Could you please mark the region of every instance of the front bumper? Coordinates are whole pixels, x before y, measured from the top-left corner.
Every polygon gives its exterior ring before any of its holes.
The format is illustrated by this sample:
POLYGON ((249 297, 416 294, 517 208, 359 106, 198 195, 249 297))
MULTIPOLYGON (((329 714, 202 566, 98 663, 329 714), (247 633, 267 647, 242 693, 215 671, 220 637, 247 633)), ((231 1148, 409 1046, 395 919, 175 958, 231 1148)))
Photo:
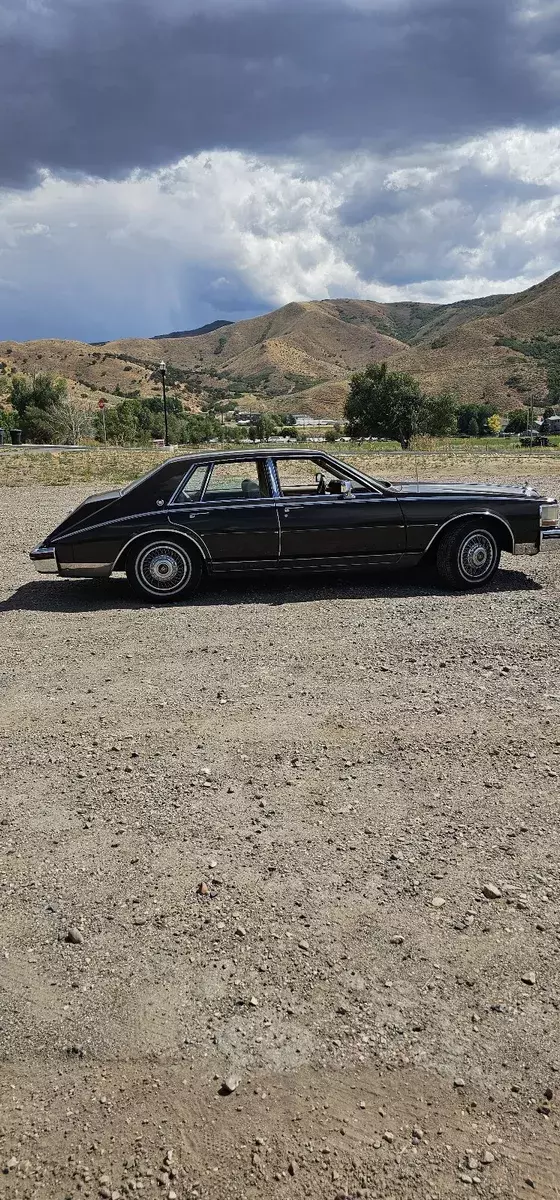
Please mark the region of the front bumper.
POLYGON ((542 550, 560 550, 560 527, 555 528, 543 529, 541 536, 541 546, 542 550))
POLYGON ((58 574, 58 565, 54 548, 39 546, 30 552, 30 558, 37 571, 42 574, 58 574))

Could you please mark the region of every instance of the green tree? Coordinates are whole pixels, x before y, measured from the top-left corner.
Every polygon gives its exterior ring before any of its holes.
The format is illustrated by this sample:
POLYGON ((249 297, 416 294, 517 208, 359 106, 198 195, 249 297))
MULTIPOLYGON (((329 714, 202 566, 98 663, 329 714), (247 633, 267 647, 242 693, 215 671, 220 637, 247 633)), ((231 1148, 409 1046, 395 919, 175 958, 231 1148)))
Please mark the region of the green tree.
POLYGON ((505 427, 505 432, 516 434, 526 432, 528 421, 528 414, 527 409, 519 409, 511 411, 507 415, 507 423, 505 427))
POLYGON ((457 422, 458 432, 464 436, 479 436, 477 406, 473 404, 464 404, 457 407, 457 422), (476 427, 476 433, 470 432, 471 426, 474 419, 476 427))
POLYGON ((434 437, 442 437, 449 436, 456 432, 457 428, 456 401, 451 393, 445 392, 438 395, 426 397, 422 417, 422 427, 421 432, 434 437))
MULTIPOLYGON (((146 444, 150 439, 147 430, 140 430, 138 419, 138 402, 130 399, 124 399, 116 405, 105 410, 105 425, 107 442, 118 445, 132 445, 140 443, 146 444)), ((103 413, 97 413, 95 419, 95 435, 98 440, 103 440, 103 413)))
POLYGON ((346 402, 345 410, 350 436, 359 438, 372 436, 397 440, 403 449, 407 449, 415 433, 421 432, 422 417, 425 401, 417 381, 408 374, 389 371, 386 363, 369 365, 364 371, 352 375, 349 397, 346 402))
POLYGON ((255 416, 252 426, 256 431, 256 440, 266 440, 277 433, 277 424, 275 419, 270 414, 262 413, 255 416))
POLYGON ((13 408, 17 414, 24 441, 59 443, 67 437, 68 421, 63 407, 67 394, 67 385, 64 379, 54 379, 48 374, 38 374, 31 379, 23 375, 12 376, 9 397, 13 408))
POLYGON ((477 437, 480 435, 480 431, 478 421, 474 414, 470 419, 468 424, 467 431, 467 435, 471 437, 477 437))
POLYGON ((325 441, 328 443, 336 443, 337 439, 337 434, 334 427, 332 427, 326 430, 325 437, 325 441))
POLYGON ((560 364, 554 364, 549 367, 547 375, 548 399, 550 404, 557 406, 560 402, 560 364))

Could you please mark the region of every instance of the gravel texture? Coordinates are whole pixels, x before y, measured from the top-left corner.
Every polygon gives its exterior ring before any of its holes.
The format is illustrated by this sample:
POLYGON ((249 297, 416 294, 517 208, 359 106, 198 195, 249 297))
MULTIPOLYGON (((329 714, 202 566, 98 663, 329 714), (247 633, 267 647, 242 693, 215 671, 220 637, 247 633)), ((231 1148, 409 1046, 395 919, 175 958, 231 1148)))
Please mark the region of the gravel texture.
POLYGON ((488 590, 469 595, 445 593, 423 574, 210 583, 191 603, 160 609, 135 602, 121 577, 102 584, 36 577, 25 553, 91 489, 36 487, 0 491, 4 548, 1 599, 0 966, 0 1194, 23 1198, 159 1196, 186 1198, 353 1197, 558 1196, 559 1002, 560 554, 509 559, 488 590))

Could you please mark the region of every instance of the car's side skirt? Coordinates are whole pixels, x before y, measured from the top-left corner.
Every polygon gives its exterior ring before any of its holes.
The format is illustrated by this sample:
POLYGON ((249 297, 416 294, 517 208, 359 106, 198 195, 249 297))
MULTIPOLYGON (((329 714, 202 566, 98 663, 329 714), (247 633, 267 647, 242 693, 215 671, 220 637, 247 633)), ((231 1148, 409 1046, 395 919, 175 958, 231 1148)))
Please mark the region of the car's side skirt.
POLYGON ((346 570, 358 570, 365 568, 394 569, 400 567, 404 568, 416 565, 423 556, 419 553, 400 553, 392 555, 369 555, 320 558, 300 558, 264 560, 224 561, 208 564, 209 573, 214 574, 264 572, 292 572, 297 573, 318 571, 323 572, 346 570))

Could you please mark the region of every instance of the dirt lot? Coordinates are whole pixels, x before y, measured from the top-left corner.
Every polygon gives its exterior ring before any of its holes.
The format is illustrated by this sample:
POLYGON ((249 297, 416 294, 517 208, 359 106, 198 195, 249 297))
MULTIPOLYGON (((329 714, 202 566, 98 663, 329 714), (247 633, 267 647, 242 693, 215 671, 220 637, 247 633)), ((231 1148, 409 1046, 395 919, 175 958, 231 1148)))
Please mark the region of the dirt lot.
MULTIPOLYGON (((4 547, 1 583, 0 842, 0 1195, 38 1200, 136 1196, 210 1200, 360 1197, 406 1198, 559 1196, 560 1000, 559 636, 560 554, 510 560, 487 592, 468 596, 446 594, 421 575, 211 584, 192 603, 161 610, 134 603, 120 578, 99 585, 35 577, 25 553, 90 489, 86 486, 5 488, 0 493, 4 547), (229 1075, 240 1082, 231 1095, 219 1094, 229 1075)), ((523 475, 524 468, 507 463, 501 478, 523 475)), ((560 479, 537 480, 558 493, 560 479)))

